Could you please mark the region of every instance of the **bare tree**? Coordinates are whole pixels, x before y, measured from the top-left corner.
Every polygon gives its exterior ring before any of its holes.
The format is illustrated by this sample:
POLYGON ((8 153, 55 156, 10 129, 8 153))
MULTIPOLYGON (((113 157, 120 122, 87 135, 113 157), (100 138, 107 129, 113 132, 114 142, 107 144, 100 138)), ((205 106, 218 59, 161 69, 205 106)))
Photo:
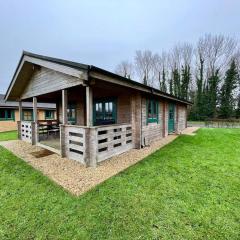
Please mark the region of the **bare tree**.
POLYGON ((132 79, 134 76, 134 65, 131 63, 127 61, 123 61, 119 64, 118 64, 115 70, 115 73, 121 76, 126 77, 130 79, 132 79))
POLYGON ((137 52, 136 50, 135 60, 135 64, 136 70, 138 74, 140 79, 144 84, 149 85, 153 85, 154 79, 154 65, 158 57, 155 53, 154 55, 150 50, 140 51, 139 49, 137 52))
POLYGON ((169 54, 168 60, 169 58, 169 66, 172 70, 175 69, 181 69, 182 66, 191 65, 194 50, 192 45, 188 43, 184 43, 174 46, 173 49, 169 52, 168 56, 169 54))
POLYGON ((236 64, 238 71, 239 73, 240 71, 240 46, 239 46, 232 58, 232 60, 234 60, 236 64))
POLYGON ((236 39, 227 36, 221 35, 216 35, 214 36, 210 34, 206 34, 205 36, 199 39, 199 43, 198 43, 201 47, 204 54, 204 59, 206 63, 207 69, 207 75, 209 76, 214 75, 215 72, 218 71, 221 73, 225 71, 237 49, 237 43, 236 39))
POLYGON ((163 51, 161 55, 155 54, 153 65, 154 77, 154 81, 153 85, 156 87, 158 87, 161 91, 166 92, 167 92, 167 83, 166 83, 168 71, 167 53, 163 51))
POLYGON ((187 43, 183 43, 181 46, 181 51, 182 65, 184 66, 189 65, 190 67, 192 62, 194 50, 192 44, 187 43))
POLYGON ((191 44, 187 43, 181 43, 183 44, 178 44, 172 48, 168 55, 169 67, 170 76, 169 77, 169 92, 179 97, 186 98, 187 98, 187 93, 189 89, 191 81, 189 80, 191 80, 190 75, 191 77, 191 66, 193 54, 193 47, 191 44))

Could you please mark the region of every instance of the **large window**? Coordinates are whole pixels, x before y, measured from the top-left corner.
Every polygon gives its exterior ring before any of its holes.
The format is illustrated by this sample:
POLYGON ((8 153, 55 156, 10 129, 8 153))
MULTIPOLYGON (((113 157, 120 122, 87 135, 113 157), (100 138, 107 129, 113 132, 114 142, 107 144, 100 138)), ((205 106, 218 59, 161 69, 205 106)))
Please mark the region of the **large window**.
POLYGON ((68 123, 71 124, 75 125, 76 123, 76 104, 74 103, 69 103, 68 106, 67 113, 68 119, 68 123))
POLYGON ((12 109, 0 109, 0 121, 15 120, 14 110, 12 109))
POLYGON ((116 122, 116 99, 99 99, 94 102, 94 113, 93 111, 94 117, 94 125, 98 125, 115 124, 116 122))
POLYGON ((33 119, 33 110, 23 110, 23 120, 26 121, 32 121, 33 119))
POLYGON ((54 111, 52 110, 46 110, 45 113, 45 117, 46 121, 48 119, 54 119, 54 111))
POLYGON ((149 99, 148 101, 147 99, 147 122, 149 123, 158 122, 158 101, 153 99, 149 99))

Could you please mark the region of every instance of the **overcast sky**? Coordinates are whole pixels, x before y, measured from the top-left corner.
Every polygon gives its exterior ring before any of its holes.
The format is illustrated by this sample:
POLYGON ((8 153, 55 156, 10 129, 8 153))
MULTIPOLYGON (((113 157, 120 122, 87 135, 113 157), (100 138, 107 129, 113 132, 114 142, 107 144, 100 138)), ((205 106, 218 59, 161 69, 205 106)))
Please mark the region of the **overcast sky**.
POLYGON ((93 0, 89 1, 73 0, 42 0, 38 1, 28 0, 0 0, 0 93, 5 93, 10 82, 18 61, 23 50, 93 65, 113 71, 118 63, 123 60, 131 60, 138 49, 148 49, 159 52, 170 49, 175 44, 181 42, 187 42, 195 43, 199 37, 207 33, 217 34, 221 33, 238 38, 240 37, 240 0, 145 0, 93 0))

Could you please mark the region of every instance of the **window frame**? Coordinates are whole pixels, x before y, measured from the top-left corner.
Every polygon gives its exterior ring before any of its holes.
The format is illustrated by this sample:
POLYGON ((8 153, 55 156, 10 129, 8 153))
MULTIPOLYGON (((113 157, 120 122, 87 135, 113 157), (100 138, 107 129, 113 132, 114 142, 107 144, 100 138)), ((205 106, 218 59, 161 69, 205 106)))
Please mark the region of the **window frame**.
POLYGON ((0 116, 0 121, 15 121, 15 110, 10 108, 0 108, 0 112, 1 110, 4 111, 4 118, 1 118, 0 116), (6 116, 8 115, 7 112, 8 111, 10 110, 11 112, 11 117, 9 118, 6 116))
POLYGON ((54 110, 45 110, 45 120, 53 120, 54 118, 54 110), (50 114, 51 116, 50 117, 46 115, 49 115, 46 113, 52 113, 50 114))
POLYGON ((105 125, 109 125, 118 123, 117 122, 117 98, 115 97, 109 97, 105 98, 100 98, 94 99, 93 112, 93 122, 94 126, 105 125), (113 117, 112 120, 106 120, 105 117, 106 117, 105 104, 111 102, 112 102, 112 113, 113 117), (97 103, 102 103, 102 109, 103 119, 97 121, 96 116, 96 104, 99 104, 97 103), (102 121, 100 124, 99 121, 102 121))
POLYGON ((33 121, 33 110, 29 109, 25 109, 23 110, 22 111, 22 117, 23 119, 21 120, 26 121, 33 121), (26 113, 27 112, 31 112, 31 119, 25 119, 24 113, 26 113))
POLYGON ((146 110, 147 124, 150 123, 159 123, 159 101, 156 99, 147 99, 146 104, 146 110), (150 104, 150 109, 151 107, 150 113, 151 111, 151 117, 149 117, 149 102, 150 104), (156 109, 156 113, 154 111, 154 106, 156 109), (155 115, 156 114, 156 117, 152 117, 155 115))
POLYGON ((68 124, 72 125, 76 125, 77 117, 77 104, 74 102, 70 102, 69 104, 68 102, 67 110, 67 114, 68 124), (69 117, 69 113, 71 110, 75 110, 75 117, 69 117))

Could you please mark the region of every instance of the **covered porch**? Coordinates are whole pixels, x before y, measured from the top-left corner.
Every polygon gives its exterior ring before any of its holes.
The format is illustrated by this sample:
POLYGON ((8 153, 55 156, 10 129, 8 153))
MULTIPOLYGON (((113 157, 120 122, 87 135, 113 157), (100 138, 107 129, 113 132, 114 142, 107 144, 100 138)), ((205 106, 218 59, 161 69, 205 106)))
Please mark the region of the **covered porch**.
MULTIPOLYGON (((136 116, 137 104, 140 104, 141 99, 140 95, 136 95, 133 91, 123 87, 101 81, 97 81, 88 86, 80 85, 33 97, 27 100, 33 101, 33 122, 23 121, 19 122, 19 138, 52 151, 64 157, 75 160, 87 166, 91 166, 95 167, 98 163, 113 156, 127 151, 133 148, 140 148, 139 128, 137 131, 137 123, 141 120, 137 114, 136 116), (56 103, 57 109, 56 119, 52 120, 40 121, 37 118, 37 102, 41 102, 56 103)), ((19 102, 19 110, 21 113, 21 102, 19 102)))

